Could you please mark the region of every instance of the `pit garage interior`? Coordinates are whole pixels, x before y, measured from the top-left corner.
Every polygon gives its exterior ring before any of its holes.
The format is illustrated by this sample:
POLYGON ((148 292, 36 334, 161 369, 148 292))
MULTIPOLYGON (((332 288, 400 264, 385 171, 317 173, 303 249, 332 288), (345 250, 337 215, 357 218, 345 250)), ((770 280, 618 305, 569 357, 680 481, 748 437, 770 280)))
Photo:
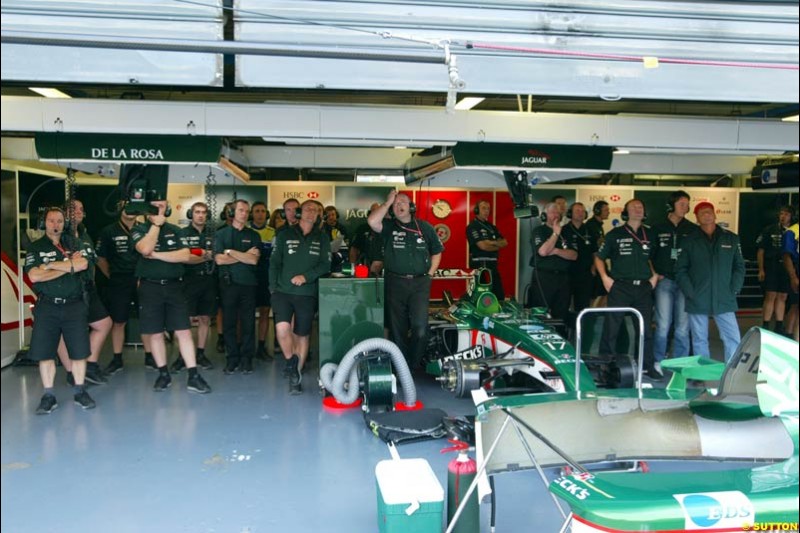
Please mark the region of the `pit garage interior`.
MULTIPOLYGON (((125 340, 125 370, 89 390, 98 408, 85 412, 73 403, 60 366, 54 387, 61 407, 47 417, 34 414, 43 390, 36 366, 20 364, 31 337, 33 286, 21 272, 26 246, 37 236, 38 211, 73 194, 85 203, 90 236, 114 221, 113 199, 125 164, 167 165, 172 224, 187 225, 186 210, 194 201, 209 201, 215 222, 225 202, 236 197, 264 201, 271 212, 290 197, 336 205, 348 228, 364 223, 370 203, 383 201, 391 189, 405 190, 417 205, 417 217, 434 225, 446 249, 429 298, 432 312, 447 309, 444 291, 461 298, 470 285, 465 230, 478 200, 492 203, 492 220, 510 241, 499 260, 506 295, 525 303, 531 279, 531 236, 539 217, 522 217, 502 171, 526 173, 525 207, 545 205, 556 194, 588 205, 601 198, 612 203, 611 224, 631 197, 645 201, 650 222, 664 219, 668 194, 679 189, 722 207, 717 219, 740 236, 748 273, 736 316, 743 334, 760 323, 763 297, 757 276, 755 240, 763 227, 775 222, 779 206, 798 203, 798 6, 796 2, 536 1, 494 0, 374 1, 170 0, 110 1, 4 0, 0 9, 2 96, 2 530, 11 532, 138 531, 237 532, 387 531, 376 507, 376 464, 393 456, 364 423, 361 409, 326 409, 316 381, 337 337, 336 309, 322 298, 311 339, 312 358, 301 396, 288 396, 271 324, 266 345, 274 360, 256 363, 254 374, 223 375, 224 354, 214 352, 217 332, 212 326, 207 351, 216 368, 202 372, 214 391, 205 395, 188 394, 180 373, 169 391, 155 394, 135 333, 125 340), (571 154, 586 148, 608 153, 606 166, 585 168, 571 154), (419 154, 439 154, 438 163, 411 169, 419 154), (455 153, 472 153, 473 165, 444 164, 455 153), (536 164, 552 156, 560 165, 536 164)), ((494 507, 482 483, 479 522, 470 531, 559 531, 564 519, 534 470, 523 468, 492 477, 494 507)), ((419 401, 452 417, 476 415, 475 403, 443 389, 431 375, 413 373, 419 401)), ((400 457, 426 459, 445 490, 452 453, 441 454, 448 441, 439 438, 396 446, 400 457)), ((721 362, 722 346, 712 325, 712 353, 721 362)), ((108 339, 100 360, 103 367, 113 355, 108 339)), ((167 345, 169 362, 178 355, 177 345, 167 345)), ((550 481, 560 475, 557 467, 543 472, 550 481)), ((667 382, 645 382, 646 387, 663 388, 667 382)), ((652 466, 669 473, 671 465, 652 466)))

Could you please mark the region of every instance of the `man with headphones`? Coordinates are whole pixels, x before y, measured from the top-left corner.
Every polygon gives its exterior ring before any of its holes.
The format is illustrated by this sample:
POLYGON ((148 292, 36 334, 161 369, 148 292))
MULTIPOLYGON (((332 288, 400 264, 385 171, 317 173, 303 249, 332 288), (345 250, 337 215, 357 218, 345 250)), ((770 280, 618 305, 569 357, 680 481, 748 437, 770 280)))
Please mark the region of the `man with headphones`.
POLYGON ((597 250, 596 242, 586 228, 584 222, 586 215, 586 209, 583 203, 575 202, 568 208, 567 215, 570 222, 562 228, 562 234, 569 246, 577 252, 577 259, 570 264, 569 271, 569 283, 573 309, 576 314, 586 308, 591 304, 596 276, 596 270, 594 264, 594 255, 597 250))
POLYGON ((269 318, 271 303, 269 285, 269 264, 275 233, 275 229, 267 224, 269 215, 265 202, 261 201, 255 201, 251 208, 250 227, 258 233, 261 239, 259 260, 256 266, 256 273, 258 280, 258 285, 256 295, 256 306, 259 316, 257 326, 257 332, 258 346, 256 350, 255 358, 265 361, 272 359, 265 347, 269 323, 269 318))
POLYGON ((656 329, 654 339, 654 359, 656 368, 660 370, 660 365, 666 356, 670 328, 674 325, 674 334, 671 354, 673 358, 690 356, 689 318, 685 308, 685 297, 675 279, 676 265, 685 239, 698 231, 698 227, 685 218, 690 209, 690 195, 683 190, 671 192, 667 201, 667 217, 664 222, 654 225, 652 229, 655 236, 655 247, 653 251, 653 265, 660 278, 654 292, 656 329))
MULTIPOLYGON (((135 272, 139 257, 130 234, 137 220, 137 215, 127 213, 124 208, 125 202, 120 202, 117 206, 119 219, 101 230, 95 250, 98 258, 97 269, 109 279, 106 285, 105 304, 113 322, 111 332, 113 358, 104 371, 109 376, 123 370, 123 351, 125 339, 125 328, 130 316, 132 302, 138 307, 138 282, 135 272)), ((158 369, 152 354, 149 335, 142 334, 141 338, 144 348, 144 367, 151 370, 158 369)))
POLYGON ((784 334, 784 317, 786 302, 790 288, 789 277, 783 265, 782 240, 784 233, 793 222, 793 210, 791 206, 782 206, 779 211, 777 223, 769 225, 763 229, 756 241, 759 272, 758 276, 765 294, 763 306, 763 329, 771 329, 770 324, 774 313, 775 323, 773 331, 779 334, 784 334))
POLYGON ((499 251, 508 245, 507 240, 502 236, 497 227, 490 223, 491 205, 488 200, 479 200, 472 210, 476 218, 467 226, 466 232, 469 248, 469 268, 485 268, 490 270, 492 278, 492 291, 500 302, 504 301, 505 294, 498 268, 498 259, 499 251))
MULTIPOLYGON (((597 251, 602 244, 605 236, 604 223, 610 216, 610 208, 608 202, 601 200, 597 200, 592 207, 592 217, 585 223, 585 227, 593 242, 597 251)), ((596 307, 604 306, 607 293, 604 288, 602 280, 599 276, 595 276, 594 280, 593 295, 594 301, 592 306, 596 307)))
POLYGON ((75 403, 84 409, 92 409, 96 404, 84 388, 86 360, 91 354, 87 317, 88 306, 83 297, 84 287, 81 273, 89 268, 91 262, 86 258, 91 255, 80 240, 69 244, 62 240, 65 223, 64 212, 59 208, 49 208, 44 213, 45 235, 28 246, 25 258, 24 271, 32 281, 37 300, 34 309, 34 324, 28 357, 38 363, 44 393, 36 410, 36 415, 50 414, 58 405, 54 392, 54 382, 56 369, 54 357, 62 334, 71 360, 75 384, 73 390, 75 403))
POLYGON ((300 217, 300 202, 294 198, 289 198, 282 203, 282 217, 286 223, 277 230, 276 233, 284 230, 299 223, 300 217))
MULTIPOLYGON (((208 215, 208 206, 202 202, 195 202, 185 214, 191 223, 181 230, 179 234, 189 248, 191 254, 185 266, 184 291, 190 317, 196 317, 198 324, 197 332, 196 357, 197 366, 209 371, 215 367, 204 352, 209 332, 211 316, 217 313, 217 280, 213 254, 213 237, 207 225, 208 215)), ((173 372, 180 372, 185 366, 183 358, 178 356, 169 369, 173 372)))
POLYGON ((415 368, 420 364, 427 347, 429 301, 430 297, 431 278, 438 268, 444 248, 432 224, 415 217, 416 208, 407 194, 392 190, 388 195, 387 200, 370 214, 368 221, 371 228, 380 234, 384 245, 385 287, 386 316, 391 339, 402 351, 411 369, 415 368), (391 220, 383 220, 390 209, 393 216, 391 220))
MULTIPOLYGON (((660 380, 664 377, 655 367, 653 357, 651 320, 653 305, 653 292, 659 279, 651 261, 654 243, 652 230, 642 223, 647 218, 643 201, 633 198, 626 203, 621 214, 624 225, 612 229, 606 236, 594 259, 596 268, 608 293, 608 307, 631 307, 637 309, 643 317, 645 334, 643 367, 651 379, 660 380), (611 272, 607 271, 606 260, 611 260, 611 272)), ((616 312, 606 317, 601 345, 601 350, 607 354, 616 353, 614 342, 625 317, 616 312)))
POLYGON ((219 268, 220 297, 222 307, 224 339, 227 362, 223 372, 227 375, 233 374, 239 368, 245 375, 253 372, 252 361, 255 349, 254 331, 255 327, 256 290, 258 286, 257 267, 261 252, 261 238, 255 230, 247 226, 250 209, 249 203, 243 199, 237 199, 233 204, 233 217, 230 225, 217 231, 214 238, 214 247, 215 261, 219 268), (240 324, 241 338, 237 340, 237 323, 240 324))
POLYGON ((330 242, 326 233, 319 228, 320 212, 314 200, 306 200, 301 206, 299 223, 291 226, 287 225, 276 236, 270 263, 269 278, 277 336, 287 364, 284 373, 289 382, 289 394, 294 395, 302 393, 301 374, 307 359, 314 317, 317 308, 318 290, 318 279, 330 272, 330 242))
POLYGON ((788 301, 790 308, 787 318, 786 331, 792 335, 795 341, 798 341, 798 326, 800 323, 800 314, 798 311, 798 290, 800 283, 800 263, 798 260, 800 257, 800 229, 798 226, 797 213, 796 208, 792 208, 792 224, 783 235, 782 240, 783 261, 784 267, 789 277, 790 283, 790 291, 788 297, 788 301))
MULTIPOLYGON (((372 274, 379 275, 383 269, 383 247, 382 240, 379 234, 372 230, 367 221, 357 228, 354 239, 349 251, 349 259, 352 264, 363 264, 367 266, 372 274)), ((368 216, 381 205, 376 202, 371 205, 368 216)))
POLYGON ((335 206, 329 205, 324 207, 323 216, 324 221, 323 228, 330 240, 331 244, 331 272, 341 272, 343 262, 345 257, 350 257, 346 252, 350 240, 348 232, 345 228, 339 221, 339 213, 335 206))
POLYGON ((694 212, 700 229, 685 240, 676 267, 676 280, 686 297, 686 307, 689 317, 693 348, 693 355, 711 357, 708 340, 709 328, 709 316, 713 316, 724 346, 724 359, 727 364, 741 341, 740 332, 735 313, 737 309, 737 295, 743 286, 745 277, 745 266, 738 235, 716 224, 716 213, 714 205, 706 200, 695 205, 694 212))
POLYGON ((178 340, 179 350, 188 372, 187 388, 190 392, 209 393, 211 388, 199 373, 196 364, 196 356, 188 310, 183 290, 182 277, 184 273, 184 263, 189 263, 191 252, 180 234, 182 228, 166 222, 168 208, 167 201, 155 201, 150 203, 159 209, 156 215, 147 215, 147 222, 132 228, 131 237, 137 251, 140 255, 135 272, 139 280, 139 296, 140 328, 143 334, 149 335, 154 357, 159 373, 153 388, 158 392, 166 390, 172 381, 167 364, 167 356, 164 331, 174 331, 174 337, 178 340))
POLYGON ((534 230, 532 235, 533 253, 530 263, 533 267, 532 279, 531 283, 533 307, 547 307, 552 317, 557 319, 564 320, 569 309, 570 297, 569 272, 572 265, 578 257, 577 251, 571 248, 566 236, 562 234, 561 217, 561 212, 558 204, 552 202, 547 204, 541 214, 540 219, 543 223, 534 230))

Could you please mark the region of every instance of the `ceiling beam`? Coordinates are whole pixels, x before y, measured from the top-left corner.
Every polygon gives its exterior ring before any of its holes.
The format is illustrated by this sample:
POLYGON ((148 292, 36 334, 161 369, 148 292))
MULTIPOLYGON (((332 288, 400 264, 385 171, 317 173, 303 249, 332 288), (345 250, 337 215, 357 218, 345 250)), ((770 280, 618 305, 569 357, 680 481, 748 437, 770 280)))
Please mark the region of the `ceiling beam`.
POLYGON ((626 116, 468 111, 447 112, 443 109, 377 106, 346 106, 173 102, 84 99, 74 100, 2 96, 0 123, 3 132, 39 132, 183 134, 210 135, 228 137, 266 137, 311 145, 322 139, 329 144, 334 139, 350 146, 362 142, 364 146, 391 143, 406 145, 420 142, 449 143, 461 141, 507 143, 543 143, 610 146, 663 152, 744 154, 773 153, 799 150, 799 123, 768 119, 737 119, 660 116, 626 116))

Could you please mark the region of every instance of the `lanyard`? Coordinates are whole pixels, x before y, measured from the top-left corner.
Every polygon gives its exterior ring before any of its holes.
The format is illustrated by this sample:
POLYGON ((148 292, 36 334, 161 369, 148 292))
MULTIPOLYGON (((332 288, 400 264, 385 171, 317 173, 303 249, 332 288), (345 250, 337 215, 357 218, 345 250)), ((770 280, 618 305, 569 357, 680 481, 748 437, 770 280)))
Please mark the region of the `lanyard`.
POLYGON ((61 253, 65 258, 69 258, 68 251, 63 247, 62 247, 60 243, 56 244, 55 242, 54 245, 61 253))
POLYGON ((626 223, 625 227, 626 231, 639 243, 644 251, 649 251, 649 240, 647 236, 646 231, 643 227, 641 228, 643 233, 643 239, 641 239, 637 236, 635 232, 631 231, 630 227, 626 223))
POLYGON ((402 229, 413 234, 415 234, 419 236, 419 238, 422 238, 422 232, 417 221, 415 219, 414 221, 417 228, 416 230, 415 230, 406 226, 402 224, 398 221, 395 221, 396 225, 402 229))

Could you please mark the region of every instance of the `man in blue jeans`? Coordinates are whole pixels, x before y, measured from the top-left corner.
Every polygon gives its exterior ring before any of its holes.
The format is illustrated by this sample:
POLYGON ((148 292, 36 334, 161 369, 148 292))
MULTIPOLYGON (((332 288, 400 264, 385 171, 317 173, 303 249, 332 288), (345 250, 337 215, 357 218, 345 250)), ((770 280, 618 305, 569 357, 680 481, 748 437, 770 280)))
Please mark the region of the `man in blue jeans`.
POLYGON ((684 357, 690 355, 689 318, 685 308, 685 298, 675 279, 676 264, 685 239, 689 236, 698 231, 698 226, 688 221, 685 217, 690 208, 690 195, 684 191, 679 190, 670 194, 667 201, 667 219, 662 223, 653 226, 656 242, 653 254, 653 265, 659 278, 654 294, 656 327, 654 339, 654 356, 656 368, 660 370, 660 363, 666 358, 669 330, 674 324, 674 333, 671 357, 684 357))
POLYGON ((711 357, 708 340, 708 317, 713 316, 724 345, 724 358, 727 363, 740 343, 740 332, 735 313, 737 309, 736 296, 744 284, 745 268, 738 236, 716 224, 716 215, 714 205, 705 201, 696 205, 694 212, 701 230, 686 239, 677 263, 676 280, 686 297, 686 303, 695 355, 711 357))

